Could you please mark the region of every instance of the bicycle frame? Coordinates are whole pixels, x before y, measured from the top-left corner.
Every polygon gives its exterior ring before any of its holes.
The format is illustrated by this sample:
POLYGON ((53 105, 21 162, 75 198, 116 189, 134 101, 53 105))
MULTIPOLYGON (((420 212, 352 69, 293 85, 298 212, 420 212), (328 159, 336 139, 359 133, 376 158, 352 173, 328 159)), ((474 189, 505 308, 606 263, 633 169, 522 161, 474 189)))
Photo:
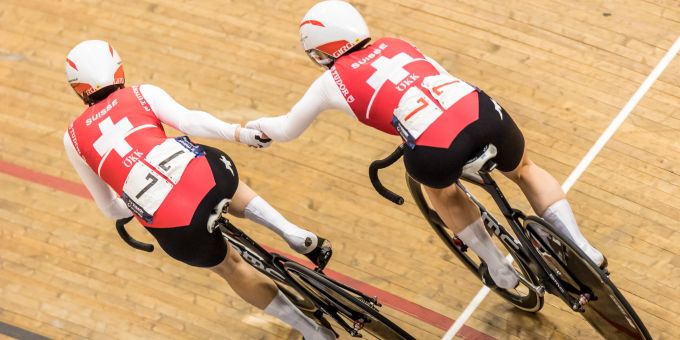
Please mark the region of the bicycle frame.
MULTIPOLYGON (((339 325, 352 336, 360 336, 360 333, 338 315, 339 308, 343 308, 346 314, 349 311, 340 304, 336 305, 327 303, 296 282, 285 269, 285 263, 293 261, 282 255, 275 253, 270 253, 242 231, 232 224, 225 217, 221 217, 217 220, 213 232, 218 229, 244 260, 245 260, 253 267, 275 281, 289 286, 312 302, 317 309, 331 317, 339 325)), ((134 248, 148 252, 155 250, 153 245, 138 241, 131 237, 124 227, 132 218, 116 220, 116 228, 121 238, 129 245, 134 248)), ((353 293, 368 302, 381 306, 375 297, 370 297, 355 289, 326 276, 325 278, 345 290, 353 293)), ((361 315, 352 315, 352 319, 359 319, 361 315)), ((317 267, 316 271, 323 274, 317 267)))

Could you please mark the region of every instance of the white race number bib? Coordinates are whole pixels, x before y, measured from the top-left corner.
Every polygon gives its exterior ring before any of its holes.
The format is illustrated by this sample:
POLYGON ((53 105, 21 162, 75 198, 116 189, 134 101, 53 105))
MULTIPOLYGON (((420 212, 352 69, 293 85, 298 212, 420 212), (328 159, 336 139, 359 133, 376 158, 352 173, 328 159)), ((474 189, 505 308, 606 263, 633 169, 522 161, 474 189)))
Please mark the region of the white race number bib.
POLYGON ((432 101, 423 91, 416 87, 412 87, 401 97, 398 107, 394 110, 394 115, 399 122, 408 132, 415 140, 438 118, 443 114, 443 110, 439 106, 435 105, 432 101))
POLYGON ((425 77, 422 82, 422 87, 428 90, 433 98, 435 98, 439 105, 435 104, 419 87, 411 87, 401 98, 398 106, 394 112, 393 123, 398 131, 411 148, 415 147, 415 141, 447 110, 464 97, 475 90, 474 87, 459 79, 447 74, 425 77))
POLYGON ((446 111, 448 109, 461 99, 476 89, 467 83, 459 79, 447 74, 441 74, 441 75, 425 77, 422 82, 422 86, 430 91, 432 95, 446 111))
POLYGON ((145 220, 150 223, 154 214, 169 194, 174 186, 179 182, 187 166, 197 155, 174 139, 169 139, 151 149, 144 158, 145 162, 139 161, 135 163, 127 177, 123 186, 123 198, 130 209, 145 220))

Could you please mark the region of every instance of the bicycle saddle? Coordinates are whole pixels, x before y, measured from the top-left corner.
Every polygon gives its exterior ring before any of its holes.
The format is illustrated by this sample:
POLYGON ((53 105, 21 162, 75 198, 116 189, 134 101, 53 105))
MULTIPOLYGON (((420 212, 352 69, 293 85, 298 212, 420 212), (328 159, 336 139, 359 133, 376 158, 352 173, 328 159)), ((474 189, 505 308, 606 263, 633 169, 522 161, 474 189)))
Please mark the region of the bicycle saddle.
POLYGON ((209 216, 207 222, 207 228, 210 234, 213 230, 217 228, 217 222, 222 215, 227 213, 229 205, 232 200, 225 198, 220 201, 213 209, 211 214, 209 216))
POLYGON ((462 177, 470 181, 479 183, 483 183, 483 180, 479 174, 479 171, 483 169, 487 172, 492 171, 496 166, 495 162, 489 166, 485 168, 488 162, 490 162, 497 154, 497 148, 492 144, 488 144, 475 156, 464 165, 462 172, 462 177))

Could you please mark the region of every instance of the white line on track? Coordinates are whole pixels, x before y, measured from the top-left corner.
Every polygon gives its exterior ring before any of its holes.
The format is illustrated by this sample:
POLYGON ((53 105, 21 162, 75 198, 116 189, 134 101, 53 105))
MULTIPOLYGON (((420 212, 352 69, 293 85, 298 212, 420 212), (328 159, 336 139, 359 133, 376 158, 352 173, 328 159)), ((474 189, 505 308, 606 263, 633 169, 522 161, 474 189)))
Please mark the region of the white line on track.
MULTIPOLYGON (((680 37, 678 37, 672 46, 641 85, 600 137, 565 181, 562 186, 565 193, 569 191, 574 184, 585 171, 606 144, 622 124, 660 75, 670 63, 680 50, 680 37)), ((455 336, 486 297, 490 291, 489 287, 483 286, 469 304, 442 338, 442 340, 451 340, 455 336)))

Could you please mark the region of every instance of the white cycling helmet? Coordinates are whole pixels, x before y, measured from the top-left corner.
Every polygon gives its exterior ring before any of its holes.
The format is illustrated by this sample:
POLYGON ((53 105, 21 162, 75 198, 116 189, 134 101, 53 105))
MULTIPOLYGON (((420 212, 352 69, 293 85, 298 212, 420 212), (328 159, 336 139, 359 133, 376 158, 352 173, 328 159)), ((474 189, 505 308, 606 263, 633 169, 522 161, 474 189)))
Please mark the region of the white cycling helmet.
POLYGON ((117 52, 109 43, 99 40, 88 40, 80 43, 73 48, 67 55, 65 66, 68 82, 86 104, 92 104, 94 100, 90 97, 98 91, 111 86, 123 87, 125 81, 121 58, 117 52))
POLYGON ((362 45, 370 40, 370 34, 367 25, 360 13, 348 2, 336 0, 330 0, 317 3, 305 15, 300 25, 300 39, 305 52, 318 64, 329 68, 335 60, 358 45, 362 45))

